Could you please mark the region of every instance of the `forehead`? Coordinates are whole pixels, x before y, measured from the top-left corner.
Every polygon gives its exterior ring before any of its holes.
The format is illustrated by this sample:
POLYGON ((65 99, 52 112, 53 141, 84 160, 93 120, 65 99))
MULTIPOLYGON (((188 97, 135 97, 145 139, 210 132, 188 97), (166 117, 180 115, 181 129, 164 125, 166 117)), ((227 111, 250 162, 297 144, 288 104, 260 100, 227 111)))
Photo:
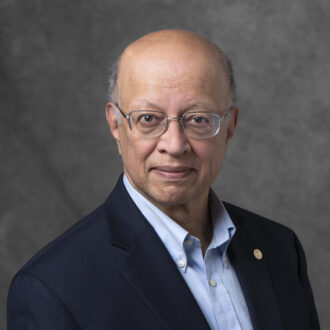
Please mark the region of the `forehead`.
POLYGON ((197 97, 211 98, 215 103, 226 102, 228 97, 228 86, 225 72, 222 65, 217 58, 204 49, 193 49, 184 45, 167 45, 142 48, 140 44, 138 51, 135 49, 126 51, 121 58, 119 71, 118 84, 121 101, 129 102, 133 98, 140 94, 151 94, 155 97, 178 92, 188 98, 193 96, 197 97))

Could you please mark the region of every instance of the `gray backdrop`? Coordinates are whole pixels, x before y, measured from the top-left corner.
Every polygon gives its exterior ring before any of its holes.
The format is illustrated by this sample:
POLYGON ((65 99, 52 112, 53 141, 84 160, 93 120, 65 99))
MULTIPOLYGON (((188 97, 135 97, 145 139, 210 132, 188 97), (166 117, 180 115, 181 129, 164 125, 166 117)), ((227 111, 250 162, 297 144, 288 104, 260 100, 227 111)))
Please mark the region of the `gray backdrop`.
POLYGON ((330 141, 329 129, 330 57, 330 2, 326 0, 301 1, 227 0, 219 1, 181 0, 108 1, 66 0, 0 0, 1 133, 0 138, 1 147, 0 288, 1 328, 5 329, 5 303, 9 282, 16 271, 39 249, 103 201, 111 190, 121 170, 121 163, 105 121, 106 86, 109 64, 129 42, 150 31, 166 28, 178 28, 192 30, 212 40, 223 47, 234 63, 239 92, 240 119, 236 134, 231 144, 223 171, 213 186, 222 198, 294 228, 303 243, 309 264, 309 272, 323 329, 330 329, 329 301, 330 253, 329 195, 330 141))

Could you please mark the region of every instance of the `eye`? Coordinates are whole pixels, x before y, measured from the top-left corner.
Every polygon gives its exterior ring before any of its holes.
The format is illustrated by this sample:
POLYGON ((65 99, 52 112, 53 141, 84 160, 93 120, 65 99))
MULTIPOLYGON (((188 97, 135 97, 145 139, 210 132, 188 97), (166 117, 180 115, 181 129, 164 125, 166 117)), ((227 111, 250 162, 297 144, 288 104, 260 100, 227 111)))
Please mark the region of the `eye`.
POLYGON ((191 119, 194 123, 198 124, 207 123, 208 121, 209 120, 205 117, 201 116, 195 116, 191 119))
POLYGON ((161 124, 165 117, 163 113, 159 112, 137 111, 133 113, 133 117, 132 118, 135 125, 142 127, 155 127, 161 124))
POLYGON ((186 125, 192 126, 195 127, 200 127, 208 125, 210 121, 208 114, 198 113, 186 113, 185 117, 185 121, 186 125))
POLYGON ((145 115, 140 116, 139 120, 141 121, 148 122, 148 123, 152 122, 155 118, 154 116, 149 114, 145 114, 145 115))

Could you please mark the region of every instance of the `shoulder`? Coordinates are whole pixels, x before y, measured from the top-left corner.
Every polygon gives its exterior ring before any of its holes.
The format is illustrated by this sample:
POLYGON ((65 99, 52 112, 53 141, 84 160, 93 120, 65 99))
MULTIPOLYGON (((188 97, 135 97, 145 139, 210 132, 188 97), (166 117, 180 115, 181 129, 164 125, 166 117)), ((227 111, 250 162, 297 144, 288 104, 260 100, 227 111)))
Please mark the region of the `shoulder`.
POLYGON ((80 220, 44 247, 38 252, 22 267, 18 273, 23 272, 34 274, 42 273, 45 275, 48 271, 54 274, 61 270, 70 269, 72 265, 77 265, 82 263, 82 258, 93 258, 93 256, 102 245, 106 245, 109 241, 108 228, 108 223, 103 204, 92 212, 80 220))
MULTIPOLYGON (((132 205, 134 204, 129 198, 122 182, 122 177, 120 177, 117 184, 106 201, 89 214, 80 220, 51 242, 44 247, 21 268, 18 273, 24 272, 36 276, 41 279, 58 283, 59 281, 87 276, 93 277, 95 273, 104 273, 105 267, 104 260, 107 260, 107 268, 112 272, 113 266, 123 254, 124 249, 116 247, 113 241, 113 236, 128 236, 129 229, 134 232, 134 228, 138 227, 137 233, 145 230, 145 226, 139 226, 136 224, 137 212, 132 205), (125 207, 118 207, 121 205, 125 205, 125 207)), ((144 223, 142 218, 141 222, 144 223)))
POLYGON ((238 225, 241 225, 265 229, 269 230, 273 230, 281 232, 286 232, 290 234, 290 235, 294 232, 290 228, 280 223, 253 212, 227 202, 223 202, 224 205, 227 211, 232 218, 235 224, 238 222, 238 225))
POLYGON ((236 230, 243 233, 257 243, 262 245, 271 247, 273 249, 280 246, 295 249, 297 245, 301 246, 296 235, 292 229, 282 224, 250 211, 226 202, 223 202, 225 207, 236 227, 236 230))

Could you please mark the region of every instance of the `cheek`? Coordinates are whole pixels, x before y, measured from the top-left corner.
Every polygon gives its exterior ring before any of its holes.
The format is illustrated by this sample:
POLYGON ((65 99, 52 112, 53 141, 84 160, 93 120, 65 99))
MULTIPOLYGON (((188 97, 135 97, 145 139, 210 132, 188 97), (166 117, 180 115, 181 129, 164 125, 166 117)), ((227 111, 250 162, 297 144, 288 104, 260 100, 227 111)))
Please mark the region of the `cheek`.
POLYGON ((199 156, 200 159, 202 163, 204 174, 205 176, 209 176, 212 181, 217 176, 222 166, 222 165, 224 158, 225 150, 225 146, 223 142, 221 143, 218 142, 216 143, 209 144, 200 149, 199 156))
POLYGON ((133 136, 129 137, 125 136, 121 141, 120 145, 122 154, 123 163, 126 168, 131 167, 135 167, 143 165, 144 166, 147 161, 149 157, 155 149, 155 141, 133 136))

